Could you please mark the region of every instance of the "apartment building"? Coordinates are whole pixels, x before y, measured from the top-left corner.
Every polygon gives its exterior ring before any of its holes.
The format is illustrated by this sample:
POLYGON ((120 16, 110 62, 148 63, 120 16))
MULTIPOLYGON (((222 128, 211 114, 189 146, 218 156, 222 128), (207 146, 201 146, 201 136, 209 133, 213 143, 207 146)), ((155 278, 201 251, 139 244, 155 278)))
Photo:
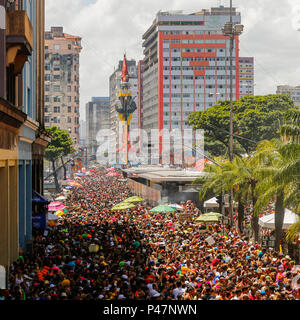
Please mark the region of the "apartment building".
POLYGON ((45 124, 47 128, 54 126, 67 130, 74 142, 75 148, 80 146, 80 121, 79 123, 80 115, 80 76, 79 72, 80 60, 80 53, 82 49, 81 42, 81 37, 64 33, 63 27, 51 27, 51 31, 45 32, 45 124))
POLYGON ((289 94, 291 98, 294 102, 295 105, 300 106, 300 86, 299 86, 282 85, 278 86, 277 87, 276 94, 289 94))
MULTIPOLYGON (((159 129, 162 133, 165 128, 169 132, 177 130, 174 140, 181 139, 181 145, 191 147, 197 143, 195 136, 190 134, 184 139, 184 132, 190 127, 186 121, 191 112, 205 110, 221 100, 228 100, 230 96, 230 39, 222 34, 222 28, 230 19, 230 8, 221 7, 223 6, 189 14, 185 14, 181 11, 158 12, 152 24, 143 35, 144 58, 143 89, 143 128, 149 132, 153 129, 159 129)), ((239 99, 239 37, 235 36, 233 58, 234 63, 233 88, 233 99, 239 99)), ((169 138, 157 137, 150 137, 151 155, 157 155, 157 161, 161 162, 164 150, 164 140, 167 151, 170 142, 169 138)), ((241 15, 233 7, 233 24, 241 24, 241 15)), ((186 160, 192 150, 186 150, 182 156, 186 160)), ((192 149, 193 156, 195 150, 192 149)))
POLYGON ((43 193, 43 158, 46 146, 51 141, 44 128, 43 99, 44 85, 43 81, 44 41, 44 0, 23 1, 19 0, 9 2, 0 0, 0 146, 0 265, 7 267, 20 256, 20 249, 26 250, 32 239, 32 192, 35 191, 39 193, 43 193))
POLYGON ((239 60, 239 81, 240 93, 240 97, 249 96, 254 96, 254 58, 252 57, 240 57, 239 60))

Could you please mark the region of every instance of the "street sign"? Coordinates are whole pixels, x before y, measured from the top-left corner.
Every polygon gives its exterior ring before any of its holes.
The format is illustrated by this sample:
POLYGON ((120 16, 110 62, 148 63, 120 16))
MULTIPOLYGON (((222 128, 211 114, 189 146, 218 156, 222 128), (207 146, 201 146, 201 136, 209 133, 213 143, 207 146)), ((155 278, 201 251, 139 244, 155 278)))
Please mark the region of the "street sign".
POLYGON ((2 266, 0 266, 0 289, 6 289, 6 271, 4 267, 2 266))
POLYGON ((265 248, 275 248, 275 237, 271 236, 270 237, 268 236, 263 236, 262 239, 262 247, 265 248))

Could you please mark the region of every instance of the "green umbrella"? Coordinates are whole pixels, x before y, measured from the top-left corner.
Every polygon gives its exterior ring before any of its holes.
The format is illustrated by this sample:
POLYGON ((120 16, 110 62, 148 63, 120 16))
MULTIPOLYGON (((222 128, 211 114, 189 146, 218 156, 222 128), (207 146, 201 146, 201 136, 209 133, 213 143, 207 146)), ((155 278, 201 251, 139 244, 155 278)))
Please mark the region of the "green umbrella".
POLYGON ((173 208, 169 206, 165 205, 162 205, 158 206, 150 210, 151 213, 163 213, 176 212, 176 209, 173 208))
POLYGON ((111 211, 126 210, 130 209, 135 208, 135 205, 131 203, 120 203, 116 205, 111 209, 111 211))
POLYGON ((123 201, 123 202, 130 203, 140 202, 144 201, 144 199, 140 197, 136 196, 132 196, 134 197, 131 197, 123 201))

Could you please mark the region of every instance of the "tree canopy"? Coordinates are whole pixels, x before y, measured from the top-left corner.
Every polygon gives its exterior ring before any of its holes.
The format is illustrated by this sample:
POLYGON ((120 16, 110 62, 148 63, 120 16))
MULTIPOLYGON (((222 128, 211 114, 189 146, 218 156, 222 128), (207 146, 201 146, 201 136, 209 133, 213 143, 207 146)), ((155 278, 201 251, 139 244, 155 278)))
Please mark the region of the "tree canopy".
MULTIPOLYGON (((237 101, 233 101, 233 123, 234 143, 234 150, 235 154, 240 155, 253 152, 260 141, 265 140, 269 140, 280 137, 280 127, 284 122, 284 116, 288 110, 297 110, 293 102, 289 95, 280 95, 252 96, 244 97, 237 101)), ((190 114, 188 121, 195 129, 203 129, 205 132, 205 150, 210 154, 214 156, 224 156, 228 153, 229 137, 230 111, 230 101, 221 101, 216 105, 204 111, 196 112, 190 114)))
POLYGON ((73 147, 73 141, 70 137, 68 132, 65 130, 60 129, 56 126, 47 129, 47 132, 50 134, 52 139, 51 142, 46 149, 46 151, 45 158, 49 161, 54 161, 58 159, 62 156, 65 156, 74 152, 75 150, 73 147))

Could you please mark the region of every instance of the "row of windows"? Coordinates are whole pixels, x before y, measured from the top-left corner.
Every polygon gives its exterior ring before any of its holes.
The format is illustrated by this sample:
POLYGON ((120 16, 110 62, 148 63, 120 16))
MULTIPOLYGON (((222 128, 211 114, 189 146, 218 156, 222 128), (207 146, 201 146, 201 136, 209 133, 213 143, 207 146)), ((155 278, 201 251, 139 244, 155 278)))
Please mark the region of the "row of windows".
POLYGON ((211 35, 216 34, 220 34, 222 33, 218 30, 204 31, 197 30, 193 30, 195 31, 163 31, 163 34, 167 35, 168 34, 172 35, 187 34, 205 34, 211 35))
MULTIPOLYGON (((214 76, 206 75, 206 80, 212 80, 217 79, 222 80, 226 79, 226 76, 222 75, 214 76)), ((193 80, 194 78, 194 76, 192 75, 183 75, 182 78, 184 80, 193 80)), ((173 80, 180 80, 181 78, 181 76, 179 75, 173 75, 175 76, 171 76, 172 81, 173 80)), ((195 80, 199 80, 204 79, 204 76, 195 76, 195 80)), ((164 76, 164 80, 169 80, 170 78, 169 76, 164 76)), ((230 75, 227 75, 227 79, 230 79, 230 75)), ((235 76, 233 76, 233 79, 235 79, 235 76)))
MULTIPOLYGON (((187 67, 183 66, 182 69, 183 70, 191 71, 196 70, 204 70, 204 67, 207 70, 230 70, 230 66, 224 67, 226 66, 215 66, 197 67, 187 67)), ((181 69, 181 67, 179 66, 173 66, 172 65, 171 70, 176 71, 180 71, 181 69)), ((162 69, 165 70, 170 70, 170 67, 168 66, 166 66, 162 69)), ((233 67, 233 71, 234 70, 237 68, 233 67)))
MULTIPOLYGON (((225 60, 225 57, 215 57, 197 58, 192 58, 194 57, 189 58, 183 57, 182 60, 183 62, 198 61, 230 61, 230 57, 227 57, 225 60)), ((179 57, 175 57, 171 58, 171 61, 181 61, 181 58, 179 57)), ((170 61, 169 57, 166 57, 163 59, 165 62, 170 61)))
MULTIPOLYGON (((183 52, 185 53, 188 52, 195 52, 199 53, 210 52, 222 53, 226 51, 223 49, 198 49, 200 48, 196 49, 183 48, 182 51, 183 52)), ((181 50, 179 49, 171 49, 171 54, 173 53, 177 53, 181 52, 181 50)), ((170 49, 168 48, 164 48, 163 51, 166 52, 170 52, 170 49)))
MULTIPOLYGON (((50 118, 50 116, 45 116, 45 122, 48 123, 52 122, 56 123, 60 123, 60 117, 56 117, 50 118)), ((74 118, 74 122, 75 124, 79 124, 79 118, 74 118)), ((67 118, 67 123, 72 123, 72 118, 70 117, 67 118)))
MULTIPOLYGON (((53 108, 53 112, 56 113, 60 113, 60 106, 54 106, 53 108)), ((51 107, 49 106, 45 106, 45 108, 44 109, 46 113, 51 112, 51 107)), ((70 113, 72 113, 72 107, 70 106, 67 107, 67 112, 70 113)), ((79 113, 79 107, 74 107, 74 111, 75 113, 79 113)))

